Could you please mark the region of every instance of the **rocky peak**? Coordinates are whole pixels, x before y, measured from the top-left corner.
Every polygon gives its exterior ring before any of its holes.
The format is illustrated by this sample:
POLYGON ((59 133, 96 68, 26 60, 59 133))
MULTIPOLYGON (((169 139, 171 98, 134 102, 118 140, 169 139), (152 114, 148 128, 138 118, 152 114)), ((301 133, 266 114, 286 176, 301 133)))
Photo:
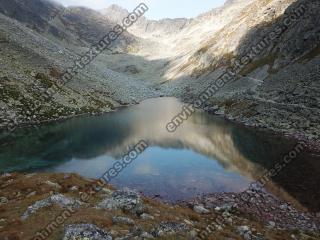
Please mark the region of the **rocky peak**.
POLYGON ((115 4, 112 4, 107 8, 100 11, 100 13, 106 17, 107 18, 114 22, 121 22, 123 18, 127 17, 129 14, 128 10, 125 9, 115 4))

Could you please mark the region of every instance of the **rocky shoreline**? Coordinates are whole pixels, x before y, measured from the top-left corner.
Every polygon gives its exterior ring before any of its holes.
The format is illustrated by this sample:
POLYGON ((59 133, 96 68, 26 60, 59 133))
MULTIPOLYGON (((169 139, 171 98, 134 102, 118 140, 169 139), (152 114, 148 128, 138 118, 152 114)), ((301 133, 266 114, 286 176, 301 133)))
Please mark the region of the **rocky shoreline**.
POLYGON ((245 127, 255 129, 258 131, 267 131, 272 133, 272 134, 281 136, 287 139, 294 140, 298 142, 304 142, 308 150, 315 152, 320 152, 320 142, 318 137, 314 137, 310 138, 309 134, 300 130, 296 129, 282 129, 273 127, 267 124, 261 124, 259 120, 254 119, 250 121, 246 118, 239 116, 234 116, 231 114, 225 113, 224 109, 219 109, 219 107, 209 107, 207 106, 202 109, 210 114, 211 114, 225 118, 227 120, 245 127))
MULTIPOLYGON (((223 107, 213 106, 215 107, 206 106, 201 109, 207 113, 222 117, 231 122, 247 127, 255 129, 259 131, 267 131, 272 133, 275 135, 280 135, 288 139, 295 140, 298 142, 304 142, 308 150, 315 152, 320 152, 320 142, 318 137, 310 137, 309 133, 293 128, 289 129, 284 129, 273 127, 268 124, 262 124, 260 119, 249 119, 242 116, 235 116, 235 114, 227 113, 223 107)), ((138 102, 134 103, 128 104, 123 104, 107 111, 92 111, 87 113, 83 113, 67 116, 62 116, 58 118, 49 120, 20 123, 14 126, 11 126, 9 130, 12 129, 32 127, 40 126, 43 124, 56 123, 68 120, 73 118, 90 116, 101 115, 118 111, 120 109, 127 107, 133 106, 140 103, 138 102)), ((8 126, 0 126, 0 130, 8 130, 8 126)))
MULTIPOLYGON (((3 125, 0 124, 0 131, 3 130, 13 131, 20 128, 27 128, 36 127, 47 124, 53 123, 57 123, 69 120, 74 118, 92 116, 102 115, 105 114, 115 112, 122 108, 128 107, 133 105, 135 104, 123 104, 123 105, 115 107, 114 108, 107 111, 86 112, 84 113, 75 114, 68 116, 59 116, 61 117, 45 120, 39 120, 26 122, 22 122, 18 124, 3 125)), ((14 121, 11 119, 6 119, 7 122, 14 121)))
POLYGON ((200 205, 207 209, 213 209, 216 211, 236 211, 244 213, 248 216, 253 216, 270 228, 275 228, 281 230, 295 230, 297 229, 316 232, 320 230, 320 213, 312 213, 302 210, 298 210, 291 204, 280 200, 276 198, 263 189, 255 187, 251 187, 248 190, 240 193, 220 193, 204 195, 190 201, 182 202, 182 205, 188 206, 190 207, 200 205))
POLYGON ((175 204, 165 203, 148 198, 133 190, 128 189, 118 190, 105 184, 99 192, 91 191, 98 181, 91 179, 87 179, 75 174, 29 174, 7 173, 0 177, 1 200, 0 207, 0 238, 8 240, 15 239, 62 239, 66 240, 77 239, 107 240, 116 239, 229 239, 260 239, 320 239, 320 228, 319 215, 314 215, 298 211, 288 204, 275 199, 262 190, 254 189, 238 194, 227 193, 217 194, 212 194, 188 201, 175 204))

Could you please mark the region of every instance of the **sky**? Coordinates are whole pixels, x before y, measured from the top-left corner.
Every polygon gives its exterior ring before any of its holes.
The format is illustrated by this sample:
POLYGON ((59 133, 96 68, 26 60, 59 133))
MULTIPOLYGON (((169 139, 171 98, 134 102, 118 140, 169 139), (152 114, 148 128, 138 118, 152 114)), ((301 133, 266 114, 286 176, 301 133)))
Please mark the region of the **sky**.
POLYGON ((100 0, 54 0, 61 3, 65 6, 84 6, 92 8, 98 10, 108 7, 112 4, 116 4, 131 11, 142 2, 146 4, 150 8, 146 14, 147 18, 156 20, 164 18, 174 18, 185 17, 190 18, 195 17, 202 13, 206 12, 212 9, 223 5, 226 0, 161 0, 100 0))

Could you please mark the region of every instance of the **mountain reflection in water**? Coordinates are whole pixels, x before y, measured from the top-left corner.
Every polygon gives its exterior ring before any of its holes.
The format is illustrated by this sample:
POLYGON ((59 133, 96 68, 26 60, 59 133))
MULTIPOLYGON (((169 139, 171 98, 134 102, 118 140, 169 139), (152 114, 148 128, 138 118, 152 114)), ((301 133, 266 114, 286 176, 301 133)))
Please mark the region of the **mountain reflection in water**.
MULTIPOLYGON (((12 133, 1 133, 0 138, 0 172, 22 171, 75 172, 88 177, 98 178, 103 174, 132 147, 143 139, 148 142, 149 148, 110 183, 118 187, 131 187, 143 192, 148 195, 158 195, 167 200, 180 200, 194 197, 198 194, 217 192, 235 192, 244 191, 252 181, 259 179, 265 171, 281 160, 282 156, 294 148, 296 142, 287 140, 269 133, 246 128, 198 110, 193 116, 182 124, 175 133, 168 133, 165 126, 173 117, 181 111, 182 104, 174 98, 159 98, 148 100, 138 105, 129 107, 116 112, 97 116, 75 118, 61 123, 54 123, 36 128, 20 129, 12 133)), ((319 155, 310 153, 303 153, 269 182, 266 187, 270 192, 279 197, 314 211, 319 211, 319 191, 317 185, 320 181, 320 166, 319 155)))

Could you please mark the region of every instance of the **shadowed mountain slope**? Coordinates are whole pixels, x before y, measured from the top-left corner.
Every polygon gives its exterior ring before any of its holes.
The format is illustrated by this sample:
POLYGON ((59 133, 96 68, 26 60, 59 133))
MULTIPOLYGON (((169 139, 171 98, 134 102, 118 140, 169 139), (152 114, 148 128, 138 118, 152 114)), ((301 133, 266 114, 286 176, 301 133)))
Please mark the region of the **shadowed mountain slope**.
MULTIPOLYGON (((223 7, 212 10, 193 19, 166 19, 155 21, 142 17, 117 39, 112 46, 112 52, 108 51, 102 54, 63 89, 55 97, 53 101, 61 106, 65 116, 69 116, 70 112, 77 113, 107 111, 116 106, 135 103, 149 97, 174 96, 189 102, 196 100, 199 94, 213 83, 229 69, 235 67, 237 59, 243 60, 243 56, 250 55, 230 82, 220 89, 203 104, 207 109, 252 126, 259 126, 291 134, 297 134, 314 140, 319 138, 319 68, 319 2, 314 0, 249 0, 226 1, 223 7), (262 47, 258 54, 249 54, 257 47, 262 47), (64 111, 62 106, 67 107, 71 111, 64 111), (69 94, 74 91, 77 97, 69 94), (290 24, 286 25, 291 18, 290 24)), ((74 61, 92 45, 96 43, 128 14, 127 10, 115 5, 100 11, 79 7, 65 8, 56 3, 42 0, 31 0, 28 4, 20 0, 0 0, 0 8, 2 23, 1 42, 3 54, 3 66, 1 80, 4 91, 1 106, 24 119, 17 124, 30 122, 25 113, 30 111, 19 105, 37 98, 37 90, 27 91, 26 83, 39 82, 43 89, 55 83, 63 71, 72 65, 74 61), (38 72, 45 75, 36 77, 38 72), (29 95, 27 100, 20 101, 29 95)), ((55 104, 49 104, 44 110, 30 114, 39 120, 52 119, 52 115, 59 116, 55 104), (43 112, 52 112, 46 117, 41 117, 43 112)), ((1 126, 5 126, 13 120, 7 110, 2 112, 1 126)))

